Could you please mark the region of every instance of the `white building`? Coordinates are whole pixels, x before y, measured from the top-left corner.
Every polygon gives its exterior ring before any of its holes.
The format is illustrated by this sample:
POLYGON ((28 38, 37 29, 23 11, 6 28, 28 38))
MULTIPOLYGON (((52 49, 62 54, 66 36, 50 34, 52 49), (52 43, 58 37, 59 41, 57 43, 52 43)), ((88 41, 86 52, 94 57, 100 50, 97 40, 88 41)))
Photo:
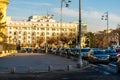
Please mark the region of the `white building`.
POLYGON ((56 21, 51 18, 53 17, 47 16, 32 16, 30 17, 29 17, 28 21, 12 21, 10 17, 8 18, 7 23, 7 35, 8 37, 7 42, 11 44, 13 44, 20 43, 22 46, 27 45, 36 44, 38 40, 42 39, 44 40, 43 44, 46 43, 46 39, 50 37, 55 37, 59 38, 59 36, 61 33, 65 33, 63 34, 68 35, 72 33, 73 35, 77 35, 78 30, 77 32, 78 23, 72 22, 74 23, 67 23, 63 22, 62 24, 62 28, 61 25, 61 23, 59 22, 54 22, 56 21))

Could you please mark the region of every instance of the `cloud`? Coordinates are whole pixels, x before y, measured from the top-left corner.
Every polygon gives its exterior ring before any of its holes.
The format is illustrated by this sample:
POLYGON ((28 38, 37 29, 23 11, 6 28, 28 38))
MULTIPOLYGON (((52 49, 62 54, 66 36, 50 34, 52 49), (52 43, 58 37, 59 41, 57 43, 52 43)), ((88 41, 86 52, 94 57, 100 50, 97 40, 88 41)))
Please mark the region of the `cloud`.
POLYGON ((109 17, 110 21, 115 22, 116 22, 120 23, 120 16, 114 14, 110 14, 109 17))
MULTIPOLYGON (((85 20, 83 21, 87 21, 88 25, 88 29, 89 31, 93 31, 93 32, 101 30, 105 30, 107 26, 107 21, 103 20, 105 21, 101 20, 101 16, 105 13, 101 12, 95 11, 83 11, 83 17, 81 17, 85 20)), ((120 16, 117 15, 112 13, 108 13, 109 18, 108 16, 109 23, 108 24, 109 29, 115 29, 118 23, 119 25, 120 21, 120 16)))
MULTIPOLYGON (((21 5, 25 4, 23 5, 35 6, 40 6, 38 7, 43 6, 51 6, 53 4, 47 3, 41 3, 29 1, 21 1, 18 3, 17 4, 23 4, 21 5)), ((13 3, 16 4, 15 2, 13 3)))
MULTIPOLYGON (((69 17, 78 17, 78 12, 74 10, 67 8, 63 8, 62 10, 62 14, 69 17)), ((54 8, 55 13, 60 14, 61 12, 60 13, 60 8, 54 8)))
POLYGON ((28 5, 39 6, 43 6, 41 7, 46 6, 51 6, 53 4, 47 3, 36 3, 28 2, 30 3, 26 2, 28 3, 24 3, 28 5))
MULTIPOLYGON (((86 11, 82 10, 82 15, 81 13, 83 19, 84 18, 95 19, 100 18, 101 15, 102 14, 96 11, 86 11)), ((63 8, 62 14, 68 17, 78 18, 79 16, 79 12, 75 10, 67 8, 63 8)), ((60 13, 60 8, 56 8, 54 9, 55 13, 61 14, 60 13)))
POLYGON ((78 12, 74 10, 67 8, 63 8, 63 14, 67 16, 74 17, 78 17, 78 12))
POLYGON ((18 21, 21 20, 26 20, 27 17, 15 16, 13 16, 12 19, 13 20, 17 21, 16 20, 18 21))
POLYGON ((101 17, 101 13, 96 11, 82 11, 82 16, 83 18, 92 19, 100 19, 101 17))
POLYGON ((102 27, 99 25, 89 24, 87 29, 89 33, 90 32, 93 32, 102 31, 108 28, 105 27, 107 26, 102 27))
MULTIPOLYGON (((49 10, 49 7, 53 6, 51 5, 53 4, 42 2, 44 3, 40 2, 36 2, 33 0, 34 1, 30 0, 32 1, 26 0, 22 1, 24 0, 19 1, 21 0, 16 1, 18 0, 12 0, 12 2, 8 5, 8 9, 7 13, 12 16, 17 16, 15 17, 19 16, 24 17, 34 15, 38 15, 43 14, 44 10, 46 13, 45 9, 46 11, 46 6, 49 10)), ((20 20, 22 19, 18 18, 16 19, 20 19, 20 20)))
MULTIPOLYGON (((82 10, 82 20, 83 22, 87 22, 88 27, 88 31, 96 32, 97 31, 106 29, 106 25, 107 25, 106 21, 101 20, 101 16, 105 13, 103 12, 92 10, 88 11, 82 10)), ((109 13, 109 29, 115 29, 116 27, 116 25, 120 23, 120 16, 117 15, 113 13, 109 13)), ((64 16, 74 18, 74 20, 78 20, 79 16, 79 12, 75 10, 67 8, 63 8, 63 13, 62 13, 64 16)), ((55 13, 61 14, 60 13, 60 8, 56 8, 54 9, 55 13)))

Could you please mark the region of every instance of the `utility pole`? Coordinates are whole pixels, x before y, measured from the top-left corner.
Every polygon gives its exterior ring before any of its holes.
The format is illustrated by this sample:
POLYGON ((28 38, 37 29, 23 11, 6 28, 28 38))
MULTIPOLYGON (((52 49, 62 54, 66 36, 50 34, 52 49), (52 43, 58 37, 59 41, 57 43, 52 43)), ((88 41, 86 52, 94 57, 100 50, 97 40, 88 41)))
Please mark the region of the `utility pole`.
POLYGON ((81 0, 79 0, 79 20, 78 33, 78 43, 79 55, 77 66, 77 68, 81 68, 83 65, 81 52, 81 33, 82 35, 81 30, 81 21, 82 23, 81 18, 81 0))

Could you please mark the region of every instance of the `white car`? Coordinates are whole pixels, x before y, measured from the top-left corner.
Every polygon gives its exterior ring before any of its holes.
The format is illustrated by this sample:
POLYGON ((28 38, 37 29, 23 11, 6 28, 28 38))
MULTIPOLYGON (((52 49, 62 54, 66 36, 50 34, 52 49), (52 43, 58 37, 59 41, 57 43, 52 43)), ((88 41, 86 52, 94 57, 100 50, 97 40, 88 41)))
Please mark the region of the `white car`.
POLYGON ((52 53, 55 54, 56 54, 56 50, 58 50, 56 48, 52 48, 52 53))

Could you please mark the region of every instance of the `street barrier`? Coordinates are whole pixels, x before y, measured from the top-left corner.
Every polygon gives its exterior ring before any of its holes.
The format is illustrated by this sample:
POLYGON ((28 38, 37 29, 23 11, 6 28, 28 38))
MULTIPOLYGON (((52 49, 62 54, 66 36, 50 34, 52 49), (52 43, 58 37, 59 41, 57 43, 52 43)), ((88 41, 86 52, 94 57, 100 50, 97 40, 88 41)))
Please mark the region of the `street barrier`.
POLYGON ((48 68, 48 72, 51 72, 53 69, 52 65, 49 65, 48 68))
POLYGON ((69 65, 67 67, 67 71, 70 71, 72 67, 73 66, 69 65))
POLYGON ((28 72, 28 73, 32 73, 33 72, 32 67, 29 67, 28 72))
POLYGON ((14 74, 16 73, 16 67, 14 67, 11 69, 11 73, 14 74))

